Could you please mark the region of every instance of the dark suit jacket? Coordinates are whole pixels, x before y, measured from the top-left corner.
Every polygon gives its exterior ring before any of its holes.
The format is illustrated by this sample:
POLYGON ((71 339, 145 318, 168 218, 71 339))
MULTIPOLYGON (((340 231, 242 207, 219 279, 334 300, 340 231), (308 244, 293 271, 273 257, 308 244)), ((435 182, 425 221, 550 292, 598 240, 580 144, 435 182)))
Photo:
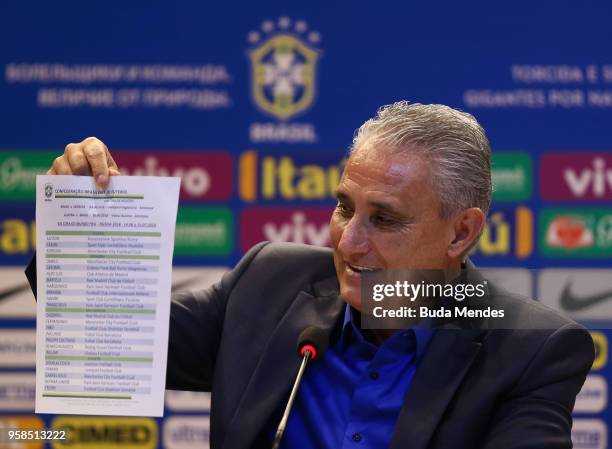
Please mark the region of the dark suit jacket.
MULTIPOLYGON (((307 326, 314 325, 331 332, 342 318, 345 303, 338 297, 338 285, 330 250, 301 245, 261 243, 252 248, 232 271, 209 290, 174 294, 172 300, 167 379, 168 389, 212 391, 211 430, 211 448, 236 449, 269 446, 275 417, 284 404, 300 363, 295 347, 297 336, 307 326)), ((390 448, 431 449, 499 449, 522 448, 554 449, 570 448, 571 412, 577 395, 594 358, 594 348, 589 333, 582 327, 533 301, 508 294, 498 294, 495 300, 513 309, 515 316, 525 316, 551 330, 465 330, 437 329, 422 358, 399 416, 390 448)))

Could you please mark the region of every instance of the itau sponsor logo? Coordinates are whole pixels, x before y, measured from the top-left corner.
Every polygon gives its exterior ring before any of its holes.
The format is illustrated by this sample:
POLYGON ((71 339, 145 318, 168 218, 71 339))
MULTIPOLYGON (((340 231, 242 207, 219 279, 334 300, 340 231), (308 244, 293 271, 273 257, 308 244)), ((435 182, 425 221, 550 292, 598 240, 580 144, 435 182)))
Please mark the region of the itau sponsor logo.
POLYGON ((591 321, 612 321, 612 269, 549 269, 540 271, 538 297, 541 302, 575 319, 591 321))
POLYGON ((239 192, 241 199, 248 202, 281 200, 290 201, 300 200, 307 201, 335 200, 335 191, 338 185, 344 165, 344 152, 315 152, 284 154, 261 154, 253 150, 242 153, 239 163, 239 192))
POLYGON ((523 259, 529 257, 533 251, 533 215, 530 208, 520 206, 516 208, 500 208, 490 211, 482 234, 477 245, 472 253, 476 256, 491 258, 510 258, 523 259))
POLYGON ((592 370, 599 370, 606 366, 608 361, 608 341, 606 336, 603 332, 595 331, 590 331, 591 336, 595 347, 595 358, 592 366, 592 370))
POLYGON ((492 156, 492 165, 493 201, 526 201, 531 197, 532 191, 532 163, 531 156, 525 152, 494 152, 492 156))
POLYGON ((608 445, 608 441, 607 426, 604 421, 597 419, 574 419, 572 427, 571 436, 574 449, 607 449, 608 445))
POLYGON ((612 249, 612 209, 579 208, 566 209, 559 208, 555 209, 544 209, 541 213, 539 222, 541 248, 544 255, 555 257, 610 257, 612 249))
POLYGON ((32 255, 36 245, 35 207, 31 204, 22 203, 24 204, 11 204, 10 206, 0 207, 0 257, 6 261, 8 256, 21 256, 20 261, 24 260, 24 256, 32 255))
POLYGON ((231 153, 221 151, 214 151, 196 150, 188 152, 166 152, 156 151, 144 152, 140 151, 136 152, 118 151, 113 153, 122 175, 147 176, 175 176, 181 178, 181 184, 180 199, 185 200, 228 200, 232 194, 233 178, 233 165, 231 153))
POLYGON ((317 246, 330 246, 329 233, 329 222, 333 208, 265 208, 252 208, 244 210, 241 215, 240 244, 241 251, 245 251, 258 242, 266 240, 274 242, 290 242, 306 244, 317 246))
POLYGON ((605 152, 588 152, 554 153, 544 154, 540 162, 540 188, 542 197, 546 200, 559 201, 612 201, 612 151, 605 152))
POLYGON ((321 41, 321 36, 316 30, 312 30, 305 20, 294 20, 288 17, 282 17, 275 20, 264 20, 259 27, 248 33, 247 39, 249 44, 248 55, 250 66, 250 93, 255 107, 264 114, 276 120, 272 122, 252 123, 250 127, 250 138, 252 142, 316 142, 318 138, 313 123, 288 122, 312 107, 316 98, 319 51, 317 47, 321 41))

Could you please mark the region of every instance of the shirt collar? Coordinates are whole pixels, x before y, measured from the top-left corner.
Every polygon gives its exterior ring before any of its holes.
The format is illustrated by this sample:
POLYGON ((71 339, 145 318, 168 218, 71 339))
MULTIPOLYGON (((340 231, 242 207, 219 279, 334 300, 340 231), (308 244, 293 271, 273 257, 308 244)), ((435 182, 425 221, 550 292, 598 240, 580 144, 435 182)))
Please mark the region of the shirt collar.
MULTIPOLYGON (((345 308, 343 323, 341 331, 340 340, 343 346, 346 347, 350 342, 351 337, 354 337, 358 342, 365 341, 365 338, 355 320, 355 316, 358 312, 347 304, 345 308)), ((416 343, 416 361, 419 362, 435 332, 433 328, 420 327, 418 328, 403 330, 398 330, 398 332, 411 332, 414 334, 416 343)))

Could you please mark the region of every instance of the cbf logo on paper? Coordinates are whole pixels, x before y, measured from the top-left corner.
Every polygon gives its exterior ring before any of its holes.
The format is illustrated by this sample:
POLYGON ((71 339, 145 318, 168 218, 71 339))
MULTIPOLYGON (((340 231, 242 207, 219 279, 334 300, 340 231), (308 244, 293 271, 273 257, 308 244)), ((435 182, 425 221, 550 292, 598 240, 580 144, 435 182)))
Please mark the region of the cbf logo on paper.
POLYGON ((540 162, 540 188, 542 196, 545 200, 562 201, 612 201, 612 151, 605 152, 588 152, 554 153, 544 154, 540 162))
POLYGON ((252 123, 250 130, 251 142, 315 142, 317 138, 314 126, 309 123, 289 123, 285 122, 306 111, 313 105, 316 94, 316 74, 320 51, 314 46, 320 43, 321 38, 318 32, 310 29, 308 23, 303 20, 295 21, 288 17, 282 17, 277 20, 266 20, 261 23, 259 29, 251 31, 247 37, 250 47, 248 53, 250 65, 250 88, 251 96, 256 107, 265 114, 281 121, 269 123, 252 123))

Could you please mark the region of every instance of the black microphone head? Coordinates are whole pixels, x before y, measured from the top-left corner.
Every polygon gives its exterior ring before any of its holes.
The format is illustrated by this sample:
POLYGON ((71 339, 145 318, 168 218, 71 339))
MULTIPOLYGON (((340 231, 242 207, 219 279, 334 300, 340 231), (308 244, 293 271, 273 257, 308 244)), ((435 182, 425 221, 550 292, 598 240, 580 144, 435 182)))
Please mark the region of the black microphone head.
POLYGON ((298 353, 303 356, 308 349, 311 353, 311 359, 314 359, 322 355, 327 349, 329 342, 328 334, 320 328, 315 326, 309 326, 302 331, 298 337, 297 344, 298 353))

